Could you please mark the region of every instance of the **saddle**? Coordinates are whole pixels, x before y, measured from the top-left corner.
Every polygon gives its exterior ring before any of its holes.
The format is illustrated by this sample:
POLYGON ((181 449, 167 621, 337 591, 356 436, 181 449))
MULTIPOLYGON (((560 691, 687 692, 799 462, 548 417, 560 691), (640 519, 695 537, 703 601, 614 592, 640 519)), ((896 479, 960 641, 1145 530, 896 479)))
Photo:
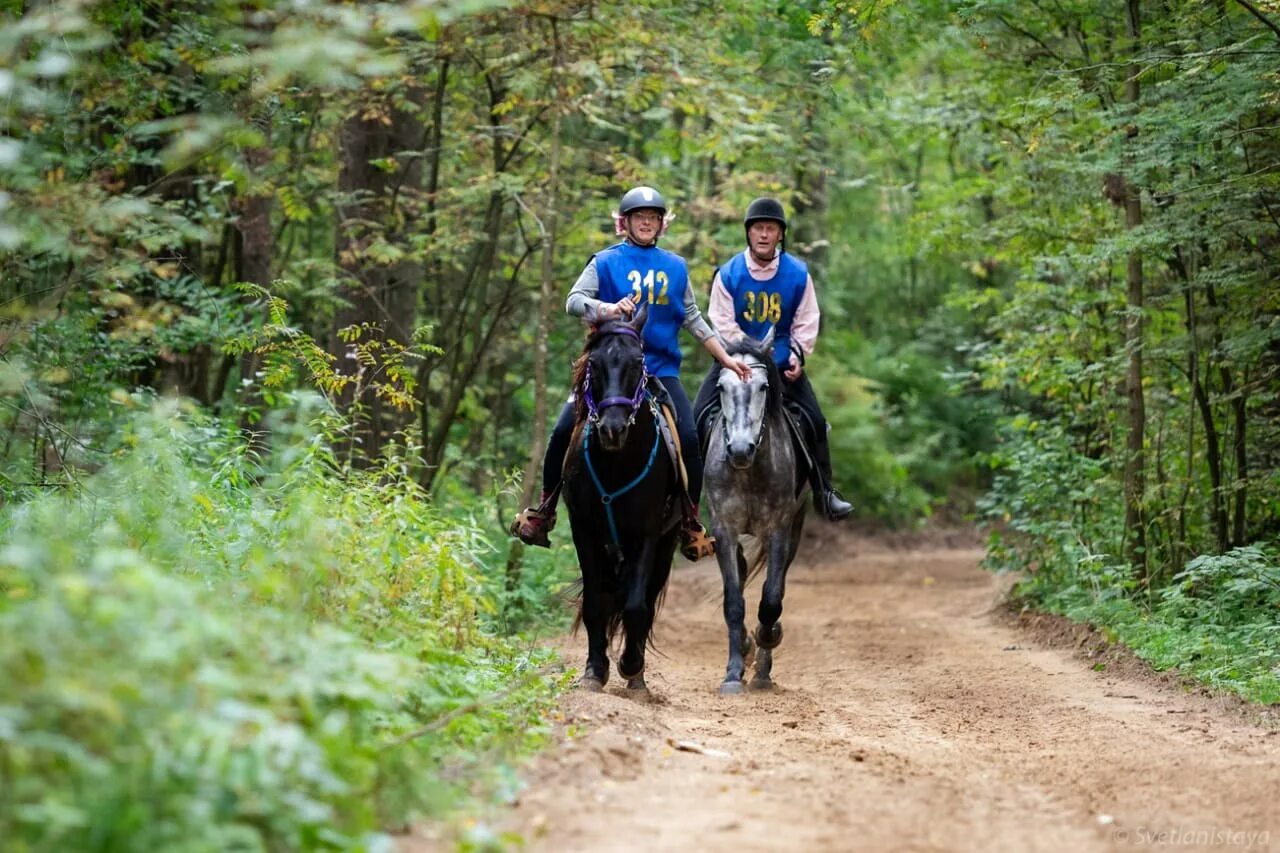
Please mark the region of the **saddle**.
POLYGON ((683 517, 693 520, 694 526, 685 530, 686 539, 680 551, 690 562, 715 554, 715 541, 697 521, 697 511, 689 497, 689 483, 677 426, 678 416, 667 391, 660 383, 654 383, 650 386, 660 413, 658 420, 659 430, 681 483, 680 498, 673 510, 673 521, 683 517))

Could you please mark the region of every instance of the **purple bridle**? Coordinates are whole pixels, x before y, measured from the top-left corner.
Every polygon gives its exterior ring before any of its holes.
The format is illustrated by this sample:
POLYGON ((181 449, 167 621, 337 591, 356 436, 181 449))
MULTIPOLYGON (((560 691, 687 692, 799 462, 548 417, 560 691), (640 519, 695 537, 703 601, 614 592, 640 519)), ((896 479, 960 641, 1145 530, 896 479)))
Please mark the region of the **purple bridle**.
MULTIPOLYGON (((632 396, 630 397, 618 396, 608 397, 598 403, 594 399, 592 391, 592 376, 591 363, 588 358, 583 384, 583 396, 587 407, 590 422, 599 423, 601 410, 611 406, 622 405, 628 406, 631 418, 634 422, 635 415, 644 400, 648 380, 647 366, 642 364, 642 375, 632 396)), ((616 326, 603 334, 621 334, 629 336, 642 343, 640 336, 635 330, 628 326, 616 326)))

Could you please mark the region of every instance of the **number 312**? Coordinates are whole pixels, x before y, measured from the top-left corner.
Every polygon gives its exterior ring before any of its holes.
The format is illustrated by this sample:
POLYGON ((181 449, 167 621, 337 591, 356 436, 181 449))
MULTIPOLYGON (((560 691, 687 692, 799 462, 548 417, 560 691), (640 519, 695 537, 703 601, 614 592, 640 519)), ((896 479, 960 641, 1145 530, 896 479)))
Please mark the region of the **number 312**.
POLYGON ((656 272, 652 268, 643 275, 637 270, 631 270, 627 277, 633 288, 632 297, 637 303, 647 301, 651 304, 666 305, 669 301, 668 295, 669 281, 667 273, 660 270, 656 272), (647 297, 645 301, 645 288, 647 288, 647 297), (655 285, 658 289, 655 295, 655 285))

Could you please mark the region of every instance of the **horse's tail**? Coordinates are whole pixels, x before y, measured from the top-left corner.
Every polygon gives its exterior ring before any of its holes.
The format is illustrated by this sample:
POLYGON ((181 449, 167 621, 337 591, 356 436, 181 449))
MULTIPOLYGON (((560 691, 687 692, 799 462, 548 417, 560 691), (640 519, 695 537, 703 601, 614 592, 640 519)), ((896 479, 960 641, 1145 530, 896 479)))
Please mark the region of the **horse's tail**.
MULTIPOLYGON (((616 637, 623 624, 623 615, 620 595, 607 595, 603 597, 607 604, 608 613, 605 623, 606 643, 608 647, 612 648, 616 637)), ((575 636, 583 623, 582 601, 579 596, 578 605, 570 633, 575 636)), ((656 648, 653 643, 653 634, 651 630, 646 644, 651 648, 656 648)), ((665 588, 658 603, 660 607, 661 598, 665 596, 665 588)), ((655 618, 657 609, 655 606, 655 618)))
POLYGON ((758 537, 753 537, 755 541, 752 552, 748 560, 748 568, 745 579, 743 583, 744 588, 754 580, 767 565, 767 549, 763 541, 758 537))
MULTIPOLYGON (((607 645, 612 648, 617 635, 623 624, 623 609, 626 593, 620 589, 612 589, 603 596, 607 613, 605 627, 607 645)), ((577 580, 570 587, 570 595, 576 599, 577 607, 571 629, 571 634, 576 636, 583 623, 582 580, 577 580)), ((668 566, 653 605, 653 619, 655 624, 664 603, 669 586, 670 567, 668 566)), ((649 649, 660 652, 655 641, 655 630, 651 627, 646 643, 649 649)))
MULTIPOLYGON (((618 586, 616 577, 607 578, 607 588, 600 597, 606 613, 605 624, 607 642, 611 647, 619 629, 621 628, 623 619, 623 605, 626 593, 618 586)), ((573 582, 568 589, 569 595, 575 600, 577 607, 572 625, 571 632, 575 637, 583 622, 583 581, 580 579, 573 582)))

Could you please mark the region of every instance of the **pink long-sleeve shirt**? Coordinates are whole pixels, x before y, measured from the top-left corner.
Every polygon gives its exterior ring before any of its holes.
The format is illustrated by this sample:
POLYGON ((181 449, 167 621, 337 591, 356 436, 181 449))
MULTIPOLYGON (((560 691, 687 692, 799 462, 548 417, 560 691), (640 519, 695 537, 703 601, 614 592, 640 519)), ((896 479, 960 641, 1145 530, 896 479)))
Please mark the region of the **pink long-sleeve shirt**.
MULTIPOLYGON (((814 285, 811 274, 807 280, 803 296, 794 316, 790 335, 792 343, 807 357, 813 353, 820 326, 820 311, 816 297, 814 285)), ((732 297, 723 285, 718 270, 712 284, 708 314, 708 318, 721 336, 728 340, 735 340, 744 334, 737 323, 732 297)), ((755 281, 769 281, 778 271, 780 254, 767 264, 758 264, 749 251, 744 251, 747 268, 750 275, 755 281)))

